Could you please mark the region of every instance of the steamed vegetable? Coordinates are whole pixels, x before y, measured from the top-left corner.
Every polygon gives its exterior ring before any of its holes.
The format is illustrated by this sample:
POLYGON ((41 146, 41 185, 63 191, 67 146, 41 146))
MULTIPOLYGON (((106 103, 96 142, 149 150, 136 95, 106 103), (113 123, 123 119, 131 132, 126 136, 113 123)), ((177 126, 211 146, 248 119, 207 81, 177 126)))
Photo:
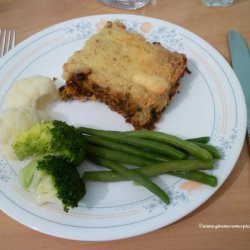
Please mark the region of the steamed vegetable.
POLYGON ((157 161, 166 161, 170 159, 169 157, 154 152, 146 151, 137 147, 131 145, 127 145, 123 143, 115 142, 111 141, 107 139, 96 136, 87 136, 86 139, 89 144, 92 145, 104 146, 106 148, 116 152, 121 152, 129 154, 133 156, 135 156, 139 157, 144 160, 150 162, 150 160, 157 161))
POLYGON ((178 137, 159 132, 145 131, 136 131, 124 132, 99 130, 90 128, 71 126, 61 121, 54 120, 52 121, 43 121, 33 127, 19 136, 13 145, 14 151, 21 160, 29 157, 33 157, 31 163, 21 170, 20 179, 23 187, 30 191, 35 190, 36 198, 39 203, 48 202, 55 202, 64 204, 65 212, 70 207, 75 207, 83 196, 85 192, 85 187, 83 181, 87 180, 94 181, 114 181, 131 180, 146 188, 167 204, 170 202, 168 194, 152 181, 149 177, 166 174, 203 183, 215 187, 217 184, 217 177, 198 171, 201 170, 209 170, 214 168, 214 161, 221 157, 220 152, 216 148, 211 145, 207 144, 209 137, 194 138, 188 140, 184 140, 178 137), (78 171, 76 171, 77 166, 83 162, 86 158, 110 170, 98 171, 85 171, 80 182, 78 171), (81 193, 77 193, 70 185, 74 182, 81 193), (67 179, 71 184, 65 184, 67 179), (84 191, 80 188, 82 184, 84 191))
POLYGON ((106 159, 117 162, 142 167, 149 165, 153 165, 154 163, 154 161, 149 159, 147 159, 130 154, 119 151, 114 152, 113 150, 108 148, 95 145, 89 144, 87 148, 87 154, 92 156, 105 158, 106 159))
POLYGON ((24 107, 28 107, 40 110, 44 108, 49 102, 52 102, 58 98, 58 92, 53 80, 48 77, 38 75, 19 80, 16 82, 14 84, 8 92, 5 98, 3 105, 4 109, 11 108, 24 107))
POLYGON ((85 159, 86 147, 86 143, 85 138, 76 128, 65 123, 65 122, 55 120, 51 121, 42 122, 34 126, 29 130, 23 133, 18 137, 13 145, 14 151, 21 161, 22 160, 28 157, 35 157, 39 156, 42 157, 45 155, 55 155, 59 156, 72 163, 78 165, 85 159))
POLYGON ((38 160, 34 159, 26 166, 20 170, 20 182, 23 188, 30 191, 35 195, 37 203, 41 205, 48 202, 56 203, 62 205, 64 209, 64 211, 68 212, 69 208, 77 207, 79 202, 82 198, 86 192, 85 185, 74 164, 67 161, 59 156, 46 156, 38 160))
POLYGON ((89 128, 84 127, 80 127, 79 130, 83 133, 96 136, 110 140, 115 142, 122 143, 138 147, 139 148, 146 148, 152 152, 156 152, 174 159, 184 159, 186 155, 185 152, 181 151, 176 148, 172 147, 171 145, 159 143, 160 142, 156 141, 151 140, 151 141, 133 137, 129 136, 126 135, 128 134, 123 134, 126 132, 110 131, 100 130, 89 128))
POLYGON ((206 150, 196 144, 189 141, 184 140, 176 136, 156 131, 149 131, 143 130, 145 131, 132 131, 126 132, 127 137, 137 138, 141 138, 155 141, 162 142, 175 147, 189 153, 194 156, 200 159, 207 160, 211 160, 212 156, 209 151, 206 150))
POLYGON ((203 160, 212 160, 213 158, 217 159, 221 159, 221 154, 217 148, 211 145, 207 144, 210 138, 208 137, 193 138, 186 140, 176 136, 161 132, 156 131, 140 130, 120 132, 121 131, 109 131, 83 127, 77 128, 83 133, 91 136, 88 140, 94 144, 101 145, 106 147, 124 151, 128 153, 132 153, 134 147, 140 150, 145 148, 149 154, 153 153, 157 153, 161 155, 167 156, 168 158, 180 160, 185 158, 188 156, 197 158, 203 160), (128 145, 133 146, 130 151, 128 145), (124 144, 124 148, 120 144, 124 144))
POLYGON ((123 166, 114 162, 98 157, 97 156, 94 160, 97 164, 112 170, 117 173, 124 177, 134 181, 138 184, 145 187, 146 188, 161 199, 164 203, 169 204, 170 201, 168 196, 165 192, 164 190, 163 190, 152 181, 143 174, 136 170, 137 169, 130 170, 123 166))
MULTIPOLYGON (((178 175, 178 173, 182 174, 183 178, 185 178, 184 173, 191 172, 192 170, 193 174, 195 170, 206 170, 213 169, 213 163, 210 161, 204 161, 196 159, 191 160, 170 160, 166 162, 154 163, 153 165, 149 164, 143 167, 137 168, 136 167, 136 171, 148 177, 152 177, 157 176, 163 174, 178 175)), ((104 170, 102 171, 85 171, 83 176, 85 180, 112 182, 118 181, 127 180, 126 176, 122 176, 121 174, 110 171, 104 170)), ((199 182, 204 183, 201 177, 199 182)), ((130 169, 129 171, 134 171, 134 169, 130 169)))
MULTIPOLYGON (((207 137, 191 138, 187 140, 184 140, 178 137, 160 132, 139 130, 126 132, 100 130, 90 128, 80 127, 79 129, 84 133, 88 135, 87 140, 90 144, 87 150, 90 159, 95 159, 95 157, 100 157, 118 163, 122 163, 129 164, 136 167, 136 171, 148 177, 156 176, 162 174, 166 174, 179 177, 185 179, 191 180, 208 185, 213 187, 217 185, 217 179, 215 176, 198 171, 201 170, 214 169, 214 160, 222 158, 220 151, 215 147, 206 143, 208 143, 211 138, 207 137), (167 145, 175 147, 186 155, 186 159, 181 160, 177 160, 173 157, 169 156, 167 157, 162 154, 163 150, 156 152, 156 150, 152 152, 151 143, 160 142, 163 149, 167 145), (134 139, 144 140, 142 144, 137 143, 133 144, 134 139)), ((118 181, 127 180, 127 178, 116 172, 103 170, 105 171, 86 171, 83 176, 85 180, 98 181, 118 181)), ((129 170, 134 172, 134 169, 129 170)))
POLYGON ((12 145, 20 134, 28 130, 36 124, 41 121, 45 121, 49 120, 49 116, 43 111, 38 111, 34 109, 30 108, 22 107, 17 108, 12 108, 3 110, 0 118, 0 155, 6 157, 10 159, 17 159, 17 157, 13 150, 12 145))

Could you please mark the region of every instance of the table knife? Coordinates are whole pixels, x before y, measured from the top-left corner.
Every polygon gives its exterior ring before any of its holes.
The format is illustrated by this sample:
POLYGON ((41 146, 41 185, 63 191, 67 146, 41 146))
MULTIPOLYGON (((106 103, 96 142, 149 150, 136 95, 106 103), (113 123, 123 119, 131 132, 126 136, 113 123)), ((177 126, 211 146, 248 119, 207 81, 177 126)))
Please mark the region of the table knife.
POLYGON ((228 34, 228 40, 231 56, 232 66, 240 82, 245 98, 247 109, 247 132, 249 145, 250 147, 250 57, 249 48, 246 42, 243 37, 239 32, 233 31, 229 31, 228 34))

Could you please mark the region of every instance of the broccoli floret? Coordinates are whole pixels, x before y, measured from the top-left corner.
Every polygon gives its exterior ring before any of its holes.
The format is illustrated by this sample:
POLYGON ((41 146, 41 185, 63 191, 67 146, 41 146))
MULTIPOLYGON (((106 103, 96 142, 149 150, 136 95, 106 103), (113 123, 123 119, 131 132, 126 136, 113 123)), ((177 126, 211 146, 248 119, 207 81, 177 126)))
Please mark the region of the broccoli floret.
POLYGON ((56 120, 52 121, 45 121, 41 122, 34 126, 29 130, 25 132, 20 135, 12 146, 16 154, 19 158, 21 160, 31 156, 39 156, 43 157, 45 155, 56 155, 60 156, 78 166, 85 158, 86 152, 86 141, 83 135, 73 126, 68 125, 64 122, 56 120))
POLYGON ((36 200, 38 204, 43 204, 49 202, 57 203, 63 205, 64 211, 68 212, 69 208, 77 207, 79 202, 86 192, 84 182, 76 168, 73 164, 67 161, 59 156, 46 156, 43 158, 38 160, 34 159, 26 166, 20 170, 20 182, 23 188, 32 192, 36 194, 36 200))

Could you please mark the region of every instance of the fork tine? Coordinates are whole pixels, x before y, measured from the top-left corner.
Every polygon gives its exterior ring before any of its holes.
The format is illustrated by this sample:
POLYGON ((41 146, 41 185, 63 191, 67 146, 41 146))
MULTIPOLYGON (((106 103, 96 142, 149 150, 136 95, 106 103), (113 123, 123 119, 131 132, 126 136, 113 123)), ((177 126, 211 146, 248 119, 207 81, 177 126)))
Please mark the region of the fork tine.
POLYGON ((2 57, 4 54, 5 46, 6 34, 6 30, 3 30, 2 42, 0 56, 2 57))
POLYGON ((14 48, 15 44, 16 36, 16 32, 14 29, 13 32, 12 41, 11 48, 14 48))
POLYGON ((11 34, 11 30, 8 30, 7 32, 7 36, 5 48, 5 53, 9 51, 10 46, 11 34))
POLYGON ((8 30, 4 29, 3 32, 0 28, 0 57, 1 57, 5 54, 11 49, 15 46, 16 33, 15 30, 8 30))

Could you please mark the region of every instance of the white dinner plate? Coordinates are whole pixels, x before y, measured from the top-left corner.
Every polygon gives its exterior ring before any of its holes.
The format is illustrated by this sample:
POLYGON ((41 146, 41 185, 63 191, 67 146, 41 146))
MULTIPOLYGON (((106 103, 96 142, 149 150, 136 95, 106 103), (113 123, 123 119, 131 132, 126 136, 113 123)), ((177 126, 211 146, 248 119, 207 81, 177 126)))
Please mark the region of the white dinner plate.
MULTIPOLYGON (((157 130, 177 135, 186 138, 204 136, 210 136, 212 144, 218 147, 223 153, 223 159, 216 163, 216 169, 209 172, 218 177, 218 186, 214 188, 175 177, 164 175, 152 179, 168 193, 171 199, 170 205, 166 205, 149 191, 129 181, 114 183, 86 182, 87 193, 77 208, 72 209, 67 213, 63 212, 58 206, 49 204, 38 206, 31 195, 22 190, 18 181, 18 170, 22 164, 0 157, 0 205, 3 212, 26 226, 49 235, 70 239, 92 241, 99 241, 119 239, 144 234, 168 225, 184 217, 201 205, 218 190, 233 169, 241 151, 246 131, 246 109, 242 90, 238 81, 230 66, 220 54, 204 40, 187 30, 168 22, 143 16, 129 15, 99 15, 84 17, 67 21, 48 28, 30 37, 18 45, 0 60, 0 104, 1 110, 5 95, 12 84, 18 79, 34 75, 42 75, 58 78, 58 87, 63 84, 62 76, 62 66, 73 52, 82 48, 86 39, 101 29, 107 20, 120 19, 129 29, 140 33, 150 42, 156 41, 170 49, 185 53, 188 59, 188 67, 192 74, 186 74, 181 80, 179 92, 156 126, 157 130)), ((132 130, 132 126, 125 122, 123 117, 112 111, 104 104, 97 102, 80 102, 76 101, 64 103, 58 101, 47 109, 53 119, 61 119, 71 124, 113 130, 132 130)), ((98 168, 85 161, 84 168, 89 169, 98 168)))

